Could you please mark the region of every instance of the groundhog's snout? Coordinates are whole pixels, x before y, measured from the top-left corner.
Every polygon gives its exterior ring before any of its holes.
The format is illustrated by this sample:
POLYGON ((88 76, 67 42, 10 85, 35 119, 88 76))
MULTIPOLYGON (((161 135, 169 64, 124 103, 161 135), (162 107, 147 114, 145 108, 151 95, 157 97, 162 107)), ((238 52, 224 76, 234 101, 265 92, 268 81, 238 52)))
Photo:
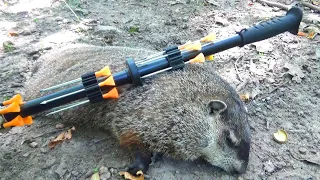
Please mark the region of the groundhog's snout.
POLYGON ((244 173, 246 171, 249 160, 250 145, 250 141, 244 140, 243 140, 240 142, 238 154, 238 159, 243 161, 242 166, 238 169, 236 170, 238 174, 239 173, 244 173))

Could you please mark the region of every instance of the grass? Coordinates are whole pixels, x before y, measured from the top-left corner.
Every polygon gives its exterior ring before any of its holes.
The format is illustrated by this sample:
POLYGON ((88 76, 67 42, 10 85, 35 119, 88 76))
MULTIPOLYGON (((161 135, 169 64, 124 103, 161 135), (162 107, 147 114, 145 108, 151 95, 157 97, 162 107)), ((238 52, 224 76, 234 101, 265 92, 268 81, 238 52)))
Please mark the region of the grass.
POLYGON ((139 27, 137 26, 131 26, 128 31, 130 32, 128 33, 134 33, 139 32, 139 27))
POLYGON ((11 43, 7 42, 9 43, 4 43, 3 46, 4 50, 8 52, 9 52, 13 51, 14 47, 13 43, 11 43))

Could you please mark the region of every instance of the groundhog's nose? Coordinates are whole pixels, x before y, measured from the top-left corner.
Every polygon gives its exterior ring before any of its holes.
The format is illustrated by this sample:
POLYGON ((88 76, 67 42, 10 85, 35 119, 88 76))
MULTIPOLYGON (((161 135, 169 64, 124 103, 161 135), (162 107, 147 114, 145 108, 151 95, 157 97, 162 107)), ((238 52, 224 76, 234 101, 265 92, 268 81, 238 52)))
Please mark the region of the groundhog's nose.
POLYGON ((248 141, 242 140, 240 143, 238 151, 238 156, 239 160, 242 160, 243 162, 241 168, 237 169, 237 172, 240 173, 244 173, 246 171, 249 159, 250 145, 250 141, 248 141))

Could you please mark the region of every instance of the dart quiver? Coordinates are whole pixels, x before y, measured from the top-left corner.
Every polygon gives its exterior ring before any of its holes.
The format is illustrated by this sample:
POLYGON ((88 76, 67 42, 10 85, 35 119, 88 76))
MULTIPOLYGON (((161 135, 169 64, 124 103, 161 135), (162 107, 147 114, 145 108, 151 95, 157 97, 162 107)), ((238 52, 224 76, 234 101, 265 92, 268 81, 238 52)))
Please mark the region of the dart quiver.
POLYGON ((20 126, 32 124, 32 115, 45 111, 62 107, 58 110, 51 112, 47 115, 53 114, 74 107, 87 103, 94 103, 102 101, 106 99, 119 99, 117 87, 127 84, 132 84, 135 86, 142 86, 144 78, 163 72, 172 70, 183 69, 188 63, 198 63, 213 60, 213 54, 235 47, 242 47, 248 44, 267 39, 287 31, 297 36, 300 23, 302 19, 302 11, 297 7, 292 7, 284 17, 277 17, 261 23, 257 24, 250 28, 241 30, 231 37, 219 41, 215 41, 215 34, 210 34, 194 42, 190 41, 180 46, 171 46, 165 49, 161 52, 145 58, 136 61, 131 58, 126 59, 127 69, 113 74, 107 66, 96 72, 90 72, 83 75, 78 79, 66 82, 40 91, 47 91, 75 83, 80 83, 80 85, 76 85, 72 87, 56 92, 25 102, 19 94, 1 104, 0 113, 4 120, 2 127, 6 128, 14 126, 20 126), (87 100, 69 105, 70 103, 84 98, 87 100))

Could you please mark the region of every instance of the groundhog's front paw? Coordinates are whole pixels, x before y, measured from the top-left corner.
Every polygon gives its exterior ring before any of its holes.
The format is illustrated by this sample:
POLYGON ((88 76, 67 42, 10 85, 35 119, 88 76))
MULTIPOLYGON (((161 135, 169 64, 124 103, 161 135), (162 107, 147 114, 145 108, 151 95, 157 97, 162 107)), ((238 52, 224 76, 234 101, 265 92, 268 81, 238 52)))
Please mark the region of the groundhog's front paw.
POLYGON ((131 164, 127 170, 127 172, 128 172, 133 175, 136 175, 137 172, 141 170, 145 175, 149 168, 149 163, 147 162, 143 162, 139 160, 137 160, 135 161, 131 164))

